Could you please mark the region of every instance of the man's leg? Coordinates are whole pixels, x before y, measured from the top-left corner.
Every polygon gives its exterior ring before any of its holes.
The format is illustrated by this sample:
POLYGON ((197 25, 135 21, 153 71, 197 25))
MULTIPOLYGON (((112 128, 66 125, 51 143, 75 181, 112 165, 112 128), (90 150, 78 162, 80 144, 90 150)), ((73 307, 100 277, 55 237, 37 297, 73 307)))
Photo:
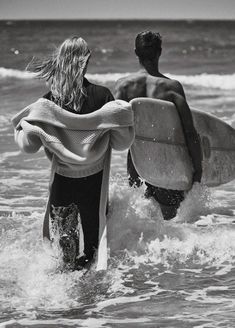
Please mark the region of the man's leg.
POLYGON ((147 189, 146 187, 145 195, 147 198, 152 197, 158 202, 161 208, 162 213, 165 220, 169 220, 175 217, 177 213, 177 211, 181 203, 184 199, 184 191, 182 191, 167 189, 156 187, 146 183, 147 189))
POLYGON ((127 169, 129 184, 131 186, 140 187, 142 184, 143 183, 136 170, 133 163, 131 156, 130 151, 128 151, 127 158, 127 169))

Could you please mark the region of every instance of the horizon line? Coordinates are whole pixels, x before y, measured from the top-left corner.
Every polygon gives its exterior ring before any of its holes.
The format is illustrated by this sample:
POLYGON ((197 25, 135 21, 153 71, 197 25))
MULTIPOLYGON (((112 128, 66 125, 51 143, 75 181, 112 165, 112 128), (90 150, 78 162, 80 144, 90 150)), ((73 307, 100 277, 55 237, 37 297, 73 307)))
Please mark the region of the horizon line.
POLYGON ((5 18, 1 19, 0 17, 0 21, 8 22, 15 21, 186 21, 190 22, 199 21, 235 21, 235 18, 15 18, 9 19, 5 18))

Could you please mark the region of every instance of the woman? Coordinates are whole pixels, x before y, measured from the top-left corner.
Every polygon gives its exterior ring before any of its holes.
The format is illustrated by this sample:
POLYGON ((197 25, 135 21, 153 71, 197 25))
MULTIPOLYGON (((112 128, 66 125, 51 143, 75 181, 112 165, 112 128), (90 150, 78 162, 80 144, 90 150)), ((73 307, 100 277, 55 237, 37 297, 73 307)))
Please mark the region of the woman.
POLYGON ((121 150, 129 147, 133 139, 133 115, 129 104, 122 101, 114 101, 111 92, 105 87, 93 84, 84 77, 91 54, 86 42, 82 38, 72 37, 64 41, 52 57, 34 66, 34 70, 40 78, 43 78, 50 82, 50 91, 42 98, 24 109, 12 119, 15 127, 15 137, 21 149, 27 152, 36 152, 42 145, 52 164, 52 168, 49 198, 44 223, 44 237, 50 239, 49 228, 49 213, 51 218, 52 230, 59 231, 59 242, 63 252, 63 258, 67 268, 74 269, 80 269, 90 264, 98 247, 99 247, 97 268, 106 268, 106 230, 105 217, 107 205, 108 181, 110 162, 110 148, 121 150))

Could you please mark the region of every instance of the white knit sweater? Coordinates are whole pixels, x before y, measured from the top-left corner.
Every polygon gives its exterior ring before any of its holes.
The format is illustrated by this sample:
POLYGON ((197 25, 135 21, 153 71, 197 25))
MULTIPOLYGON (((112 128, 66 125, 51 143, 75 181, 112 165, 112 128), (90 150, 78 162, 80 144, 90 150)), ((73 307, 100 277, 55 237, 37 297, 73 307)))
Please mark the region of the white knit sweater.
POLYGON ((133 122, 133 113, 129 104, 121 100, 108 102, 100 109, 92 113, 80 115, 71 113, 61 108, 54 103, 46 99, 40 98, 39 100, 23 109, 22 111, 13 117, 12 121, 15 128, 15 139, 21 149, 26 152, 31 153, 37 152, 43 145, 50 160, 54 154, 55 166, 55 172, 61 175, 75 178, 82 177, 94 174, 103 169, 105 155, 109 146, 114 149, 119 150, 123 150, 129 147, 132 143, 134 135, 133 122))

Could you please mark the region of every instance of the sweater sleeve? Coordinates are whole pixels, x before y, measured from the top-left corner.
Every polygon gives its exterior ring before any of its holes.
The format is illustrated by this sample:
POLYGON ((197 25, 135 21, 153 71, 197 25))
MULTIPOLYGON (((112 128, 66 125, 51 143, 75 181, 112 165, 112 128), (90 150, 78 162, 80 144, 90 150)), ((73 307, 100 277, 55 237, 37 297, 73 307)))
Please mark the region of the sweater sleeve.
POLYGON ((124 101, 120 100, 115 100, 117 101, 111 102, 109 103, 110 107, 113 102, 117 106, 122 107, 126 110, 122 113, 123 120, 125 116, 125 119, 130 122, 124 126, 120 125, 120 127, 116 127, 111 129, 110 142, 111 147, 115 150, 121 151, 129 148, 133 142, 135 134, 134 129, 134 115, 131 107, 130 104, 124 101), (128 115, 128 120, 127 117, 127 113, 128 115))
POLYGON ((15 140, 21 150, 27 153, 34 153, 38 151, 42 145, 41 139, 37 133, 37 130, 33 128, 33 126, 29 123, 23 120, 22 119, 20 126, 19 125, 17 129, 15 129, 15 140))
POLYGON ((133 126, 128 126, 130 127, 124 127, 116 128, 111 130, 111 136, 110 141, 111 147, 115 150, 121 151, 129 148, 133 142, 134 140, 134 130, 133 126))

